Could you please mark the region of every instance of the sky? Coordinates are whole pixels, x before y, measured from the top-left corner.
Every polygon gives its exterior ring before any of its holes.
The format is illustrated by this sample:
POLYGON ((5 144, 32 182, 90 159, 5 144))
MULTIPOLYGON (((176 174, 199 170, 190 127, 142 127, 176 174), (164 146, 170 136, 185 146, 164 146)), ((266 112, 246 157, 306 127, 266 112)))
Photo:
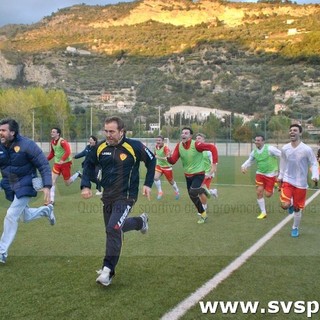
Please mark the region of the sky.
POLYGON ((12 23, 19 24, 31 24, 40 21, 44 16, 50 16, 53 12, 57 12, 59 8, 60 9, 78 4, 97 5, 101 5, 116 4, 120 2, 132 2, 132 0, 88 0, 0 0, 0 27, 6 24, 12 23))
MULTIPOLYGON (((6 24, 12 23, 19 24, 30 24, 35 23, 41 20, 44 16, 50 16, 53 12, 57 12, 59 8, 60 9, 78 4, 97 5, 101 5, 116 4, 120 2, 133 2, 133 0, 122 0, 120 1, 114 0, 49 0, 0 0, 0 27, 6 24)), ((311 3, 320 3, 320 0, 295 0, 298 4, 311 3)), ((253 0, 243 0, 243 2, 256 2, 253 0)))

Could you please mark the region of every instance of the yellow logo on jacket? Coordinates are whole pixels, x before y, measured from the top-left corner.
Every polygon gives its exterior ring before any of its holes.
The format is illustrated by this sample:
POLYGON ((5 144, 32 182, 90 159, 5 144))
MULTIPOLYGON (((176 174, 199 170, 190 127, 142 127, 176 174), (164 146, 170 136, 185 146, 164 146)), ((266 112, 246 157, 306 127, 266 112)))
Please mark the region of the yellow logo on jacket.
POLYGON ((16 153, 20 151, 20 146, 16 146, 15 145, 14 150, 16 153))
POLYGON ((127 155, 123 153, 120 154, 120 158, 123 162, 127 157, 127 155))

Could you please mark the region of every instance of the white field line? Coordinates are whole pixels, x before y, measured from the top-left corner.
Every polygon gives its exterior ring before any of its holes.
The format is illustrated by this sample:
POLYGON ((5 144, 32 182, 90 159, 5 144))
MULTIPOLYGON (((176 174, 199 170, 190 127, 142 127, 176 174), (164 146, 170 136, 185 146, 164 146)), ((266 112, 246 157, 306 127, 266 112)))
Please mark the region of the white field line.
MULTIPOLYGON (((293 214, 290 214, 273 228, 248 249, 226 267, 188 297, 164 315, 162 316, 161 320, 173 320, 178 319, 181 317, 214 289, 223 281, 229 277, 234 271, 238 269, 252 256, 268 241, 279 231, 293 218, 293 214)), ((311 196, 311 197, 307 199, 306 204, 307 205, 313 201, 315 197, 320 194, 320 189, 311 196)))

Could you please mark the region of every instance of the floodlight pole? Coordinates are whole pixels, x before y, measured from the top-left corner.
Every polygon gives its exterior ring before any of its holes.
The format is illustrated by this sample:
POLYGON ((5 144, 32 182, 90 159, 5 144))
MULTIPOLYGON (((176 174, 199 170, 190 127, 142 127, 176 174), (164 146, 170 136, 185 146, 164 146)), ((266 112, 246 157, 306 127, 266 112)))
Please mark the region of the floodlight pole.
POLYGON ((92 135, 93 129, 93 109, 91 104, 90 111, 90 135, 92 135))
POLYGON ((160 112, 161 110, 161 106, 159 104, 158 109, 158 119, 159 131, 159 135, 161 135, 161 112, 160 112))
POLYGON ((32 109, 32 140, 36 139, 35 138, 35 109, 32 109))

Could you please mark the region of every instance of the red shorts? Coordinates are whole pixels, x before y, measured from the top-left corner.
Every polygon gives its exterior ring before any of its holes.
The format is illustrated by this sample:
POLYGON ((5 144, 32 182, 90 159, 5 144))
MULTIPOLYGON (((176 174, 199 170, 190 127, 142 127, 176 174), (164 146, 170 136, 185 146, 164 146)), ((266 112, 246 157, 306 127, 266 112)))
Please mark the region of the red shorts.
POLYGON ((168 181, 172 181, 173 179, 173 174, 172 167, 161 167, 158 165, 156 165, 155 171, 159 172, 165 176, 168 181))
POLYGON ((302 189, 295 187, 287 182, 283 182, 281 188, 280 201, 283 202, 287 203, 291 201, 291 197, 293 200, 293 205, 295 208, 304 209, 307 191, 306 189, 302 189))
POLYGON ((274 187, 275 184, 277 180, 276 176, 272 177, 270 177, 260 174, 256 174, 256 186, 263 186, 264 190, 270 193, 273 193, 274 187))
POLYGON ((71 168, 72 162, 70 161, 62 164, 54 163, 52 170, 52 172, 58 175, 62 174, 63 177, 65 181, 69 180, 71 176, 71 168))
POLYGON ((213 178, 211 177, 205 177, 203 183, 201 184, 206 185, 206 186, 209 190, 211 182, 213 178))

